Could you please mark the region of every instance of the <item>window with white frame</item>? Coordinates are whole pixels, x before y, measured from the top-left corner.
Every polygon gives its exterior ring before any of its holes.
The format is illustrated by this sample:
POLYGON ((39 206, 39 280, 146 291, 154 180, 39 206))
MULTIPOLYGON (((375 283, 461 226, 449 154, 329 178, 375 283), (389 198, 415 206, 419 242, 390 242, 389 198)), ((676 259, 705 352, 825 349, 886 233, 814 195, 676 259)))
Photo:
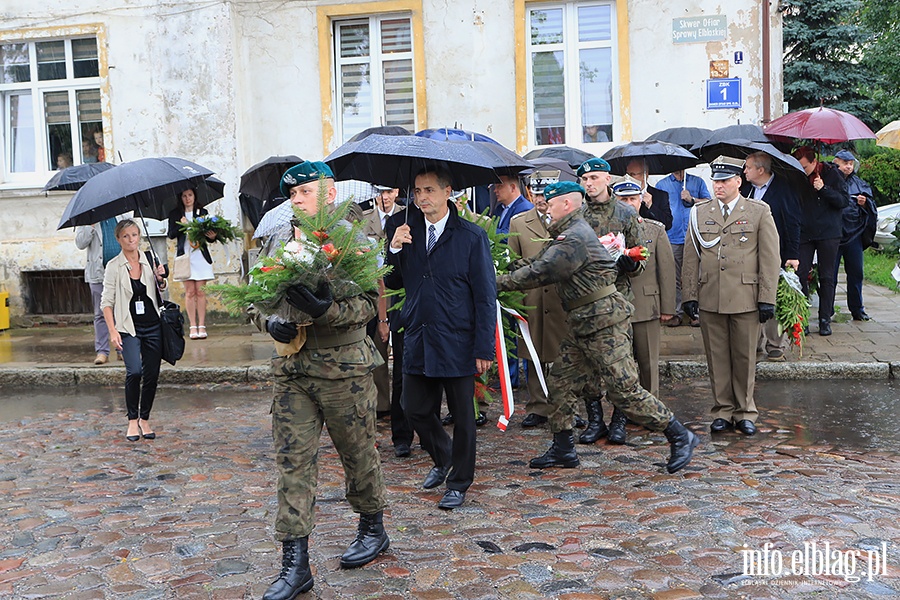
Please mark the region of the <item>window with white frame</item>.
POLYGON ((618 117, 614 109, 618 104, 615 16, 615 2, 571 2, 551 4, 529 4, 527 20, 529 93, 529 145, 575 144, 612 141, 616 133, 618 117))
POLYGON ((334 21, 335 82, 337 115, 337 137, 342 143, 366 128, 382 125, 401 126, 411 131, 415 128, 416 119, 413 66, 412 29, 410 16, 374 16, 334 21))
POLYGON ((0 41, 0 95, 3 122, 2 133, 3 181, 29 181, 36 177, 68 166, 105 160, 101 106, 97 37, 78 37, 74 38, 39 41, 0 41))

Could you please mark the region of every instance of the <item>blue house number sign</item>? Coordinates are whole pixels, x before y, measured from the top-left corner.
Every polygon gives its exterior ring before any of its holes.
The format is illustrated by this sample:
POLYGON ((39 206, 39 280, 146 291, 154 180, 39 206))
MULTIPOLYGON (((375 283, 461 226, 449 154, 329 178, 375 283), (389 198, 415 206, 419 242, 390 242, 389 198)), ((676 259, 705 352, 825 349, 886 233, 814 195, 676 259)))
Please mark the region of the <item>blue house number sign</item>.
POLYGON ((706 109, 728 109, 741 108, 741 78, 730 78, 728 79, 713 79, 707 80, 707 98, 706 109))

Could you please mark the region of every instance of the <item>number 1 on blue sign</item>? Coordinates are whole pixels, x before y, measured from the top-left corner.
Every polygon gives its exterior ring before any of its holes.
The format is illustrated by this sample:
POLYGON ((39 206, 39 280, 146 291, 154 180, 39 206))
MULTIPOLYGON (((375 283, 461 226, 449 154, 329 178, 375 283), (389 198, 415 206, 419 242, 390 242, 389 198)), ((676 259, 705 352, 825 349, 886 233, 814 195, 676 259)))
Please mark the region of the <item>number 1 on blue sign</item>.
POLYGON ((727 87, 722 87, 720 91, 722 96, 723 101, 727 100, 727 91, 728 91, 727 87))

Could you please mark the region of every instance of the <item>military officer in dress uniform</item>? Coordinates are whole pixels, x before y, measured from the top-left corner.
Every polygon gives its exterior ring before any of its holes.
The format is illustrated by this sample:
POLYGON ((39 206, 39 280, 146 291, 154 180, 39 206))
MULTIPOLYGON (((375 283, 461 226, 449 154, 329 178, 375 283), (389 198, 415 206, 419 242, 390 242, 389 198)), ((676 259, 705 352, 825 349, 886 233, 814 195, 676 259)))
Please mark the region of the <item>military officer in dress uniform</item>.
POLYGON ((764 202, 741 197, 739 191, 744 161, 720 156, 710 164, 715 199, 696 203, 691 212, 687 239, 685 243, 682 279, 685 313, 694 318, 701 314, 701 328, 714 398, 711 431, 717 433, 734 427, 746 435, 755 435, 758 412, 754 403, 755 360, 760 324, 774 318, 774 307, 780 264, 779 239, 769 206, 764 202))
MULTIPOLYGON (((545 377, 549 371, 549 366, 556 358, 560 343, 567 332, 566 314, 554 286, 549 285, 528 290, 524 304, 531 307, 526 316, 534 345, 542 365, 535 365, 533 360, 527 361, 528 367, 527 387, 529 398, 525 408, 527 414, 522 423, 523 428, 533 427, 546 423, 550 410, 549 402, 537 376, 536 368, 542 368, 545 377)), ((524 258, 536 256, 549 242, 548 228, 550 220, 543 191, 547 185, 558 182, 560 171, 533 171, 528 181, 534 208, 514 216, 510 223, 510 236, 507 242, 512 251, 524 258)))
MULTIPOLYGON (((610 164, 602 158, 593 158, 586 161, 577 169, 576 173, 585 188, 587 197, 583 207, 584 218, 592 227, 598 236, 623 233, 627 247, 634 247, 642 244, 644 238, 643 219, 634 209, 615 200, 610 185, 610 164)), ((612 443, 625 444, 625 428, 627 420, 621 412, 614 410, 609 430, 604 422, 601 401, 602 394, 596 381, 592 381, 582 393, 588 416, 588 426, 579 438, 579 443, 590 444, 609 434, 608 440, 612 443)), ((631 278, 638 276, 644 268, 643 261, 630 261, 625 263, 623 259, 624 268, 620 268, 620 273, 616 281, 617 290, 629 301, 633 300, 631 278)))
MULTIPOLYGON (((664 224, 651 219, 643 219, 645 238, 642 244, 649 252, 643 272, 632 280, 634 314, 632 319, 634 357, 640 369, 640 385, 659 398, 659 354, 661 321, 667 321, 675 313, 676 265, 672 248, 664 224)), ((639 181, 627 176, 612 187, 617 200, 637 210, 641 202, 641 186, 639 181)))
MULTIPOLYGON (((312 320, 306 328, 306 341, 297 354, 272 357, 272 370, 275 381, 272 407, 273 429, 278 475, 275 532, 283 547, 282 567, 279 575, 266 591, 262 600, 290 600, 314 586, 308 558, 308 538, 313 528, 318 468, 317 457, 323 421, 338 452, 345 472, 347 500, 360 517, 357 535, 339 561, 343 568, 359 567, 370 562, 390 545, 383 524, 383 510, 386 505, 385 485, 375 441, 375 410, 376 392, 372 371, 383 362, 366 331, 366 325, 376 313, 377 291, 335 300, 327 284, 312 290, 299 284, 287 289, 286 301, 312 320)), ((321 175, 327 190, 326 203, 333 204, 337 193, 330 168, 322 162, 307 161, 292 167, 282 175, 281 190, 295 208, 312 215, 318 210, 318 193, 321 175)), ((273 315, 266 315, 254 308, 254 320, 278 342, 288 344, 298 336, 298 326, 273 315)), ((336 226, 351 226, 345 220, 336 226)))
POLYGON ((548 384, 551 409, 549 423, 555 438, 548 452, 530 461, 531 468, 574 467, 580 464, 574 445, 572 426, 576 397, 590 379, 602 379, 610 401, 628 417, 651 430, 664 432, 672 447, 666 470, 672 474, 687 465, 698 442, 694 434, 685 428, 665 405, 639 385, 638 370, 632 356, 630 329, 631 304, 616 289, 617 265, 581 214, 585 191, 580 185, 565 181, 546 186, 545 195, 551 220, 549 231, 553 239, 537 256, 516 261, 511 272, 497 276, 497 291, 530 289, 554 283, 567 311, 569 330, 561 344, 558 357, 551 369, 548 384))

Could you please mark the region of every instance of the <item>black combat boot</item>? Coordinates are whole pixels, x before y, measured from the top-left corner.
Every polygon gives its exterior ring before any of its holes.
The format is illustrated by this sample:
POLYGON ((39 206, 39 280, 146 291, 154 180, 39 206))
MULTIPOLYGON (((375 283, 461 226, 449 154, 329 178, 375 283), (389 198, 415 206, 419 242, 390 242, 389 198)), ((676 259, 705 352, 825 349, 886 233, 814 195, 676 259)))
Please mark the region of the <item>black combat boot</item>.
POLYGON ((600 399, 588 400, 585 403, 588 419, 588 424, 586 428, 579 437, 579 443, 584 444, 592 444, 604 437, 608 434, 608 429, 603 418, 603 411, 600 399))
POLYGON ((282 569, 278 577, 269 587, 264 594, 263 600, 293 600, 298 594, 309 591, 313 586, 313 578, 309 567, 308 552, 308 537, 298 539, 283 541, 282 569))
POLYGON ((622 411, 615 407, 608 430, 608 438, 609 443, 621 445, 626 443, 626 431, 627 417, 622 411))
POLYGON ((663 432, 670 443, 671 452, 667 467, 668 473, 675 473, 689 463, 692 457, 693 449, 699 445, 699 439, 689 430, 682 425, 678 420, 673 417, 670 421, 667 427, 663 432))
POLYGON ((580 462, 575 449, 574 442, 574 436, 572 430, 565 430, 554 434, 554 438, 550 448, 544 455, 532 459, 528 465, 532 468, 537 468, 541 469, 545 468, 554 467, 573 468, 579 466, 580 462))
POLYGON ((375 559, 379 553, 388 549, 390 542, 383 526, 383 510, 373 514, 360 514, 357 536, 342 556, 339 563, 342 568, 354 568, 362 566, 375 559))

